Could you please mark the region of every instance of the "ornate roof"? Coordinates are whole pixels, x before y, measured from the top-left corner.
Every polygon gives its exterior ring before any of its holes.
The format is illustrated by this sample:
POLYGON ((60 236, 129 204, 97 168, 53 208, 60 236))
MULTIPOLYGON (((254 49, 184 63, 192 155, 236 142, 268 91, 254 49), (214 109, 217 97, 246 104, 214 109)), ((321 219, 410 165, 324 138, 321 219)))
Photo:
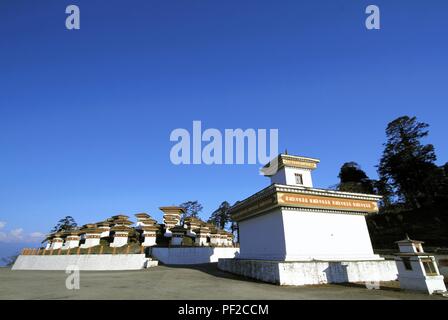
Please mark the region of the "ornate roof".
POLYGON ((146 213, 138 213, 134 215, 138 218, 150 218, 150 215, 146 213))
POLYGON ((312 158, 299 156, 295 156, 286 154, 280 154, 263 167, 262 171, 264 175, 269 176, 274 175, 277 171, 283 167, 289 167, 313 170, 317 168, 317 164, 321 161, 318 159, 312 158))

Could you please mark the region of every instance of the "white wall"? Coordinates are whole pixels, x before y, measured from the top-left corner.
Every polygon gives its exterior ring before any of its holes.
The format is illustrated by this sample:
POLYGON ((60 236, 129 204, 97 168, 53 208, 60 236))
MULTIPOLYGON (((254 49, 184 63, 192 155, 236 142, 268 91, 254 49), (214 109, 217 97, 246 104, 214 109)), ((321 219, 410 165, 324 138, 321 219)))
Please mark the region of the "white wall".
POLYGON ((374 254, 364 215, 356 215, 302 211, 298 210, 287 210, 275 209, 266 214, 239 222, 241 259, 281 260, 286 261, 332 260, 376 260, 380 257, 374 254))
MULTIPOLYGON (((397 257, 396 260, 397 268, 399 273, 398 277, 400 282, 400 288, 407 290, 423 291, 431 294, 435 291, 440 291, 445 292, 446 288, 443 275, 433 276, 427 276, 423 264, 420 257, 414 256, 410 257, 411 270, 407 270, 405 266, 401 257, 397 257)), ((436 262, 434 257, 433 263, 436 262)), ((436 266, 437 270, 438 272, 438 267, 436 266)))
POLYGON ((206 263, 217 262, 219 258, 234 258, 239 255, 239 248, 224 248, 202 247, 173 248, 172 248, 151 247, 151 256, 165 264, 199 264, 206 263))
POLYGON ((49 256, 25 255, 20 255, 13 266, 11 270, 65 270, 69 266, 78 266, 80 270, 136 270, 157 265, 157 261, 152 261, 143 254, 119 254, 115 255, 107 254, 101 255, 71 255, 49 256))
POLYGON ((397 270, 395 261, 388 261, 384 260, 374 261, 353 261, 331 262, 282 262, 255 260, 227 259, 219 259, 218 266, 219 269, 251 278, 281 285, 313 285, 329 283, 368 282, 367 284, 372 286, 377 285, 379 281, 392 281, 397 279, 397 270))
POLYGON ((253 218, 239 222, 240 250, 240 259, 246 259, 281 260, 285 258, 286 252, 284 234, 284 229, 282 215, 280 209, 275 209, 266 214, 257 216, 253 218))
POLYGON ((366 222, 365 217, 361 215, 357 215, 287 210, 283 210, 283 223, 285 231, 286 251, 286 261, 318 259, 319 260, 355 260, 378 259, 378 256, 374 255, 366 222))
POLYGON ((307 169, 296 168, 290 167, 282 167, 276 174, 270 177, 271 183, 278 184, 295 186, 303 186, 312 188, 313 186, 311 170, 307 169), (303 185, 298 185, 296 182, 295 175, 296 173, 301 174, 303 179, 303 185))

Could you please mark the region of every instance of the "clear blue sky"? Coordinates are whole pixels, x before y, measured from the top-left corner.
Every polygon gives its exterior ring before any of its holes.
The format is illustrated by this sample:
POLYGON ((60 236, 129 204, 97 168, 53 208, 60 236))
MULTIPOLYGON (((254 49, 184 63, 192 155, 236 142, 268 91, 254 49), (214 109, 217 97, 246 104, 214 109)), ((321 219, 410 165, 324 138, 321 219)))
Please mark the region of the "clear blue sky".
POLYGON ((202 217, 206 218, 224 199, 232 203, 268 185, 268 180, 258 175, 258 165, 173 166, 170 161, 170 132, 177 127, 191 129, 193 120, 201 120, 205 128, 279 128, 279 150, 288 149, 289 153, 321 158, 321 165, 314 175, 315 186, 326 187, 336 184, 339 167, 346 161, 357 161, 373 179, 385 137, 384 130, 388 122, 401 115, 414 115, 431 125, 428 142, 435 144, 439 165, 448 161, 446 142, 448 52, 448 3, 444 0, 417 1, 341 0, 316 1, 278 0, 108 0, 34 1, 2 0, 0 6, 0 255, 30 241, 33 232, 46 233, 62 216, 71 215, 81 224, 102 219, 118 213, 148 212, 161 222, 159 206, 177 204, 189 200, 199 200, 204 206, 202 217), (81 8, 81 31, 65 30, 65 6, 76 3, 81 8), (367 4, 377 4, 381 10, 381 31, 367 31, 364 25, 367 4))

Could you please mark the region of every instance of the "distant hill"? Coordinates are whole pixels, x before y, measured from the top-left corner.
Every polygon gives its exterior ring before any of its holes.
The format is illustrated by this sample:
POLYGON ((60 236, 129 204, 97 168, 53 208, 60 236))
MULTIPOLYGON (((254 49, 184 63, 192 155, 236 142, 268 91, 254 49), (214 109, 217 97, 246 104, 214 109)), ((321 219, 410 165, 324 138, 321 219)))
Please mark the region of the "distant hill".
POLYGON ((5 243, 0 242, 0 266, 4 266, 6 264, 5 263, 2 258, 6 258, 19 254, 23 248, 38 248, 40 245, 40 243, 5 243))

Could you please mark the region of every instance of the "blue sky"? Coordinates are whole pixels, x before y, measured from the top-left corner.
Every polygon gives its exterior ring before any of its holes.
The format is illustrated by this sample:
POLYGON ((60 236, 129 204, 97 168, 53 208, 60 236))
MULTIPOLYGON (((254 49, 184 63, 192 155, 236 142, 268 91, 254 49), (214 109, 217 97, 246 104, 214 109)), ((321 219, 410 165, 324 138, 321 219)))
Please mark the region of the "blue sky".
POLYGON ((279 150, 322 159, 319 168, 314 174, 315 187, 328 187, 335 184, 340 166, 346 161, 357 161, 373 179, 385 137, 384 130, 388 122, 401 115, 414 115, 431 125, 428 142, 435 144, 439 165, 448 161, 446 142, 448 47, 446 39, 448 25, 446 1, 386 1, 338 0, 319 1, 253 0, 111 0, 35 1, 3 0, 0 7, 0 256, 38 239, 40 233, 46 233, 62 216, 71 215, 81 224, 102 219, 118 213, 148 212, 161 222, 159 206, 177 204, 189 200, 199 200, 204 206, 202 217, 206 218, 223 201, 235 202, 266 186, 269 180, 258 175, 258 165, 172 165, 168 156, 174 143, 169 141, 170 132, 177 127, 191 130, 193 120, 201 120, 204 128, 279 129, 279 150), (374 3, 381 8, 381 30, 368 31, 364 25, 365 7, 374 3), (77 4, 81 11, 81 30, 65 30, 65 6, 77 4))

